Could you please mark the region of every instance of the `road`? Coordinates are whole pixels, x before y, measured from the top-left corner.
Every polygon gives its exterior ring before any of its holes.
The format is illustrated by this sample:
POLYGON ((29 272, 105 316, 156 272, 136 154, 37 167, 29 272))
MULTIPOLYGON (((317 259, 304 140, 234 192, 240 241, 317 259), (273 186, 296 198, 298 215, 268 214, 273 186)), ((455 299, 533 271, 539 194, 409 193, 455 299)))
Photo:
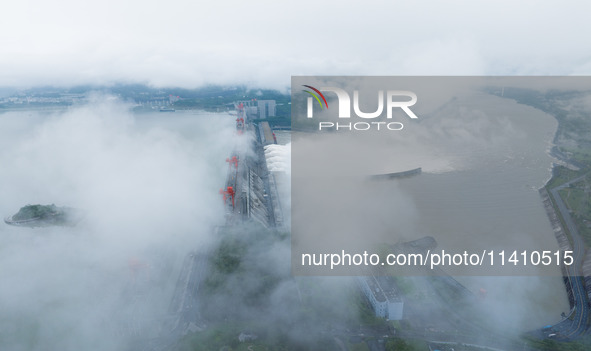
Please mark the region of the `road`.
POLYGON ((585 245, 572 218, 568 209, 560 196, 559 191, 584 178, 588 173, 550 190, 551 195, 555 202, 560 212, 572 240, 573 248, 573 264, 570 266, 565 266, 568 278, 571 286, 574 299, 574 306, 570 316, 573 319, 567 318, 550 328, 545 328, 544 334, 547 338, 550 334, 556 334, 556 339, 567 340, 572 340, 584 333, 588 326, 589 310, 589 303, 583 280, 582 267, 583 261, 585 254, 585 245))

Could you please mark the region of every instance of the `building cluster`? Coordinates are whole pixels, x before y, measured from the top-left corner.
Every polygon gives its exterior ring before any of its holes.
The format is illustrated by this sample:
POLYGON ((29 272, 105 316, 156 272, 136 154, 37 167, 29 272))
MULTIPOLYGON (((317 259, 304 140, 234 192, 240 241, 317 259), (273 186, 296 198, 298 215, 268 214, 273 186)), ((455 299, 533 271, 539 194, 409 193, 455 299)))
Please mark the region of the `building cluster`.
POLYGON ((173 99, 176 103, 179 99, 174 100, 172 97, 151 97, 150 99, 146 100, 142 100, 136 99, 135 103, 139 106, 150 107, 164 107, 169 106, 173 103, 173 99))
POLYGON ((237 103, 243 103, 247 117, 253 119, 265 119, 269 117, 276 117, 276 100, 262 100, 252 99, 250 100, 240 101, 237 103))
POLYGON ((86 99, 86 94, 81 94, 59 93, 60 94, 40 95, 32 95, 20 94, 15 96, 11 96, 0 99, 0 105, 23 105, 34 104, 39 105, 43 104, 50 105, 69 105, 82 102, 86 99))

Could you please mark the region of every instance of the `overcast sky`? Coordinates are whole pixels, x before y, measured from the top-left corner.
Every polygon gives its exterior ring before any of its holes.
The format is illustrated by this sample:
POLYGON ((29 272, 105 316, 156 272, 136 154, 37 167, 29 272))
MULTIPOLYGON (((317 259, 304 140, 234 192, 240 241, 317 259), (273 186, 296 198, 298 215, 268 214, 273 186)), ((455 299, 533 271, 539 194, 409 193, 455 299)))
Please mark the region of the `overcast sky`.
POLYGON ((291 75, 394 75, 398 74, 441 75, 547 75, 589 74, 591 70, 591 48, 586 33, 591 33, 590 4, 583 1, 417 1, 384 1, 368 0, 351 3, 343 1, 262 1, 113 0, 91 1, 67 0, 24 0, 3 3, 0 25, 0 86, 67 85, 88 83, 141 82, 159 86, 195 87, 207 83, 244 83, 254 86, 283 88, 289 85, 291 75))

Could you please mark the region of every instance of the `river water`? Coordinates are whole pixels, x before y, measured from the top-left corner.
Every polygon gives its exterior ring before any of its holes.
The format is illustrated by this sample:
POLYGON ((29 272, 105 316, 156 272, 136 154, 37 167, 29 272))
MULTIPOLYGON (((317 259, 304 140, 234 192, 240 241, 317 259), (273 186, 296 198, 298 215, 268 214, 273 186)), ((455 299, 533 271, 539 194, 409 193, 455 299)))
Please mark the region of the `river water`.
MULTIPOLYGON (((437 250, 471 253, 494 250, 496 256, 500 250, 557 250, 558 246, 538 192, 551 175, 552 159, 548 154, 558 124, 553 117, 533 108, 479 92, 454 98, 432 113, 422 113, 418 122, 405 120, 404 129, 397 132, 366 132, 320 133, 309 135, 292 134, 292 163, 294 196, 304 194, 299 200, 294 198, 293 214, 297 219, 299 209, 309 216, 316 214, 313 227, 294 221, 309 238, 325 238, 308 240, 330 252, 340 252, 340 248, 365 250, 370 242, 398 243, 432 235, 438 242, 437 250), (374 182, 360 181, 370 175, 398 172, 422 167, 422 174, 407 178, 374 182), (321 193, 312 203, 305 202, 307 191, 321 193), (318 186, 307 186, 310 179, 317 181, 318 186), (323 228, 314 233, 314 226, 323 228)), ((473 292, 486 291, 482 305, 491 323, 511 332, 526 331, 559 321, 561 313, 570 311, 559 266, 537 267, 501 267, 498 260, 490 270, 465 270, 454 267, 444 269, 473 292)), ((316 252, 312 246, 304 246, 304 252, 316 252)), ((298 242, 309 242, 303 236, 298 242)))
MULTIPOLYGON (((548 154, 557 126, 556 120, 547 114, 529 107, 483 95, 477 98, 457 102, 461 107, 434 123, 456 141, 438 144, 439 160, 428 159, 417 162, 417 166, 425 165, 423 174, 398 181, 395 188, 408 197, 418 216, 410 225, 410 236, 431 235, 437 239, 440 250, 478 252, 482 249, 511 252, 515 250, 556 251, 558 246, 538 192, 550 177, 553 159, 548 154), (462 118, 462 114, 471 115, 476 110, 483 114, 482 120, 462 118), (466 131, 471 131, 471 136, 462 135, 466 131), (459 125, 468 126, 462 131, 459 125)), ((569 312, 567 296, 559 268, 555 265, 526 271, 523 266, 511 271, 501 271, 497 260, 495 268, 481 276, 476 274, 456 275, 456 279, 477 294, 483 288, 487 295, 482 302, 490 320, 502 329, 516 331, 526 331, 559 321, 561 312, 569 312)))

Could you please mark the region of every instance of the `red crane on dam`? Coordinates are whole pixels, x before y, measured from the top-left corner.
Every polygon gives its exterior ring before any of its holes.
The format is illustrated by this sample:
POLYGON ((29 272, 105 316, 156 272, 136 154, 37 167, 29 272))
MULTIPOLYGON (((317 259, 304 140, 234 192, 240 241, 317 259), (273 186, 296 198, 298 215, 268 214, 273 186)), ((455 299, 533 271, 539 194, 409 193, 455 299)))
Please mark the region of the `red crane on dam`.
POLYGON ((233 187, 230 186, 229 185, 225 191, 222 187, 219 192, 223 195, 224 204, 225 204, 228 198, 228 196, 230 196, 232 200, 232 203, 233 209, 235 205, 234 198, 235 193, 233 187))

